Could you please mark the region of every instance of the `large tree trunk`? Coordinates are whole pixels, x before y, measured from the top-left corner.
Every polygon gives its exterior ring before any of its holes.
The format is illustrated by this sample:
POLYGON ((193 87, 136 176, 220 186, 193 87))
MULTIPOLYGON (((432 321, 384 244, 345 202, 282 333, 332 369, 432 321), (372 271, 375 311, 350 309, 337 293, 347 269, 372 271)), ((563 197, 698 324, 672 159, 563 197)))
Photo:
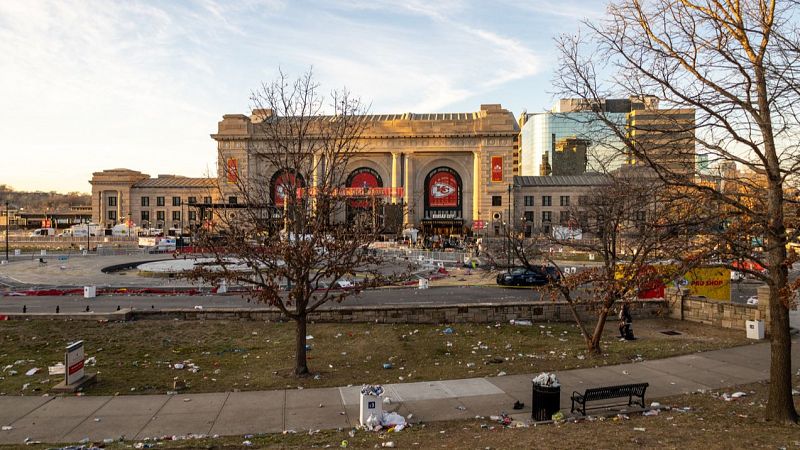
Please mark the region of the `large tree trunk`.
POLYGON ((798 416, 794 406, 792 394, 791 345, 787 296, 791 295, 788 286, 788 270, 785 264, 787 257, 784 240, 785 230, 783 222, 783 198, 782 185, 770 186, 768 198, 769 223, 767 233, 769 240, 768 263, 771 281, 769 299, 769 306, 771 342, 770 379, 766 416, 767 420, 783 423, 797 423, 798 416))
POLYGON ((301 313, 295 318, 296 324, 296 352, 295 375, 298 376, 304 376, 309 374, 307 363, 306 339, 307 333, 307 316, 305 313, 301 313))

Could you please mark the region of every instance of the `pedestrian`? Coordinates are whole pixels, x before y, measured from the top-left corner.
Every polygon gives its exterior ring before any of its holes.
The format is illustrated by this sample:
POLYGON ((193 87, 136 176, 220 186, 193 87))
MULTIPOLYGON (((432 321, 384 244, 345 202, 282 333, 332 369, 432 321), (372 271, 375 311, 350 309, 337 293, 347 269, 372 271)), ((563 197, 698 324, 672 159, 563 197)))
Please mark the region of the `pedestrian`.
POLYGON ((627 302, 624 302, 619 312, 619 318, 620 320, 619 325, 620 339, 631 340, 635 339, 633 334, 632 325, 632 316, 630 312, 629 305, 627 302))

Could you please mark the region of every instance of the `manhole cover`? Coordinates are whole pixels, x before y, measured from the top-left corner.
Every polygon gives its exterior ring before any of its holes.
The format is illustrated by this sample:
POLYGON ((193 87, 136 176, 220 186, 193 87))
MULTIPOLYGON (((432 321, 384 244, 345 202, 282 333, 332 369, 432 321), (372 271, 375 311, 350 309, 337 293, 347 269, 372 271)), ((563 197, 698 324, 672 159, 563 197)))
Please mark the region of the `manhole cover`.
POLYGON ((683 334, 682 333, 672 330, 667 330, 663 331, 660 331, 660 333, 671 336, 679 335, 683 334))

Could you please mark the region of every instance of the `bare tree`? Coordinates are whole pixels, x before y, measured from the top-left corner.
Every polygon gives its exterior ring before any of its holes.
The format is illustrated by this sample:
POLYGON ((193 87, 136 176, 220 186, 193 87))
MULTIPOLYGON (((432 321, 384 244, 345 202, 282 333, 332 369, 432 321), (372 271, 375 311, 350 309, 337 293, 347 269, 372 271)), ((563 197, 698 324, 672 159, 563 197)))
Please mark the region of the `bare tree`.
POLYGON ((220 158, 220 190, 223 198, 236 196, 237 204, 214 209, 214 230, 205 229, 199 233, 199 245, 207 249, 212 260, 194 271, 191 276, 219 284, 223 280, 246 288, 248 295, 263 303, 276 307, 288 318, 296 322, 296 352, 295 375, 302 376, 309 374, 306 355, 307 317, 328 302, 340 302, 366 288, 376 285, 386 278, 379 271, 379 257, 368 249, 380 230, 376 222, 377 208, 381 202, 370 189, 356 190, 345 186, 350 161, 363 147, 362 135, 368 123, 364 104, 346 91, 334 91, 327 99, 321 93, 310 71, 292 82, 282 71, 275 81, 264 84, 251 95, 253 136, 248 145, 246 165, 238 162, 228 163, 223 153, 220 158))
POLYGON ((796 423, 798 418, 791 396, 791 360, 788 310, 792 307, 796 293, 789 282, 786 245, 790 238, 785 227, 786 184, 798 169, 798 101, 800 97, 800 42, 796 18, 797 2, 769 0, 735 1, 713 0, 620 0, 609 6, 606 19, 595 23, 584 22, 585 32, 582 36, 561 36, 557 41, 561 56, 556 84, 559 95, 579 98, 592 108, 594 119, 614 130, 629 158, 649 166, 667 184, 685 189, 691 196, 715 203, 728 221, 716 233, 708 229, 706 255, 721 258, 722 262, 758 258, 767 271, 751 271, 769 286, 771 356, 769 397, 766 418, 777 422, 796 423), (662 108, 650 113, 657 119, 643 126, 634 119, 620 126, 599 106, 604 98, 650 94, 661 100, 662 108), (695 148, 719 167, 713 183, 703 179, 693 168, 695 148), (690 109, 696 112, 695 120, 688 126, 674 118, 690 109), (759 234, 759 239, 732 239, 745 228, 748 234, 759 234), (754 175, 750 178, 741 177, 737 168, 754 175), (650 136, 649 142, 642 142, 642 131, 650 136), (762 201, 754 203, 742 200, 761 197, 762 201), (688 133, 692 145, 685 145, 688 133), (676 128, 685 132, 678 138, 676 128))
POLYGON ((611 172, 598 177, 599 184, 577 204, 570 206, 568 221, 556 225, 552 231, 528 238, 518 229, 512 229, 509 238, 515 259, 524 266, 549 275, 549 283, 538 289, 546 298, 564 300, 586 343, 588 353, 602 355, 601 341, 606 323, 618 302, 631 302, 641 292, 672 279, 689 268, 686 261, 664 261, 665 255, 674 255, 677 248, 686 249, 688 232, 695 225, 677 217, 693 206, 682 201, 684 197, 668 189, 648 170, 642 168, 611 172), (594 255, 595 262, 577 271, 569 271, 559 259, 560 252, 551 252, 555 249, 594 255), (581 309, 589 312, 594 319, 594 326, 590 324, 581 309), (664 217, 673 217, 667 223, 664 217))

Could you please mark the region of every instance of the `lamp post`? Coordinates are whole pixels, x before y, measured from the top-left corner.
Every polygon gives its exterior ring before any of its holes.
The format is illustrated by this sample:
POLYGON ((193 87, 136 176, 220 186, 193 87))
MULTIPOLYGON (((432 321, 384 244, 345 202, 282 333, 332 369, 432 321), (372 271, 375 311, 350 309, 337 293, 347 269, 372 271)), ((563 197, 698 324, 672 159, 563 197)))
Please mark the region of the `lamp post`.
POLYGON ((6 218, 6 222, 5 245, 5 254, 6 260, 8 263, 9 259, 9 223, 10 219, 9 210, 9 202, 7 201, 5 202, 6 218))
POLYGON ((507 237, 506 236, 507 241, 507 263, 508 271, 511 272, 511 245, 512 247, 511 238, 512 217, 511 214, 511 198, 512 186, 510 183, 508 186, 508 204, 507 227, 506 231, 507 237))

